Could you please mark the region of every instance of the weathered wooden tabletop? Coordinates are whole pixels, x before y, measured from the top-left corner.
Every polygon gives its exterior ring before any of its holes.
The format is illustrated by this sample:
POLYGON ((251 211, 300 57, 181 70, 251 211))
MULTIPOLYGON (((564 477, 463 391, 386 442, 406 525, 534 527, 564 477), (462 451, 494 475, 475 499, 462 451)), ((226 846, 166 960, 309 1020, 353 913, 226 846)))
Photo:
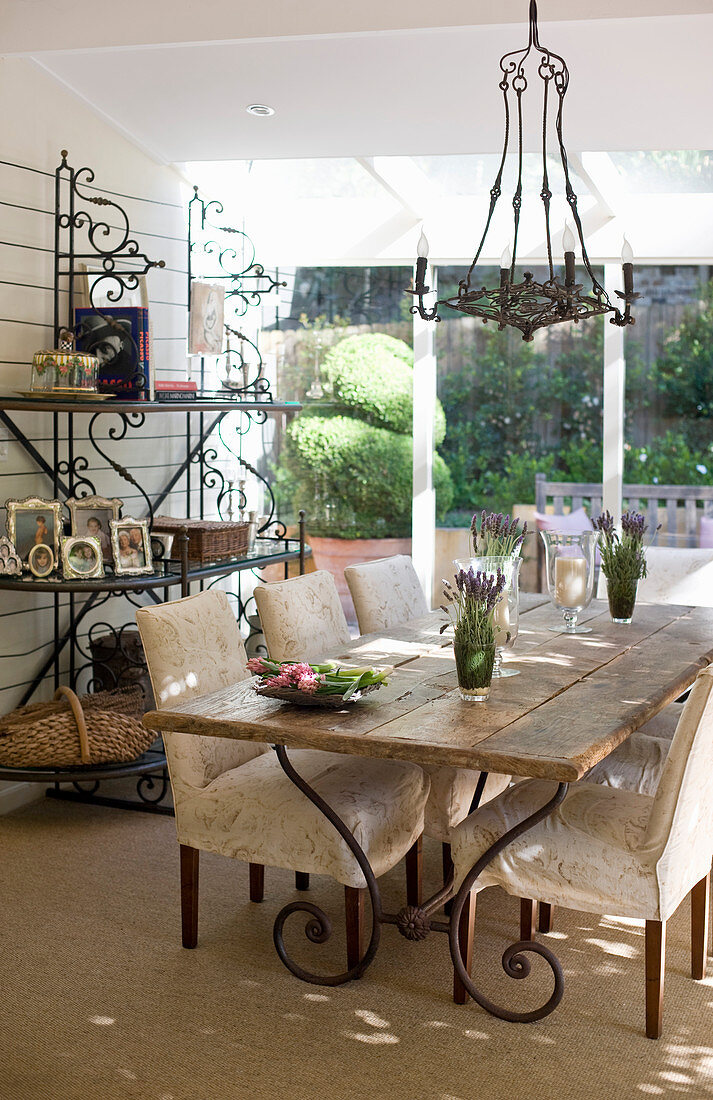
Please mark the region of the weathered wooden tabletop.
POLYGON ((612 624, 606 603, 595 602, 579 617, 594 629, 587 635, 554 634, 546 628, 558 622, 558 613, 541 597, 523 596, 519 636, 509 661, 522 675, 495 680, 487 704, 465 703, 459 698, 451 643, 438 632, 445 616, 436 612, 380 634, 367 635, 328 655, 353 664, 392 664, 397 666, 385 687, 340 711, 293 705, 256 696, 249 680, 144 716, 144 723, 153 729, 267 742, 423 763, 448 765, 564 781, 577 780, 632 732, 688 687, 699 669, 713 659, 713 609, 651 605, 637 605, 632 625, 612 624))

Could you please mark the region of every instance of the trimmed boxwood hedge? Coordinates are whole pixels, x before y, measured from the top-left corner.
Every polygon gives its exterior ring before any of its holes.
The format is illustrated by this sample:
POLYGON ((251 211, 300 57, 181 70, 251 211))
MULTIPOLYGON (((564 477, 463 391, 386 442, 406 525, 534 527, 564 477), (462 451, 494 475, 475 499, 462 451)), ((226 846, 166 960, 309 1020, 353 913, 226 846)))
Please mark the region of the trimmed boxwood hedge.
MULTIPOLYGON (((412 472, 412 441, 410 437, 350 417, 302 415, 288 427, 286 453, 283 459, 280 477, 281 490, 289 492, 296 509, 305 507, 309 533, 316 536, 334 536, 348 538, 407 537, 411 532, 412 472)), ((444 460, 436 453, 433 473, 439 519, 452 506, 453 492, 450 475, 444 460)))
MULTIPOLYGON (((411 435, 413 404, 413 351, 405 342, 384 334, 366 334, 349 337, 332 347, 324 359, 324 373, 331 387, 335 412, 348 413, 372 424, 390 429, 401 434, 411 435)), ((446 423, 441 402, 437 400, 434 418, 435 445, 439 447, 445 437, 446 423)))

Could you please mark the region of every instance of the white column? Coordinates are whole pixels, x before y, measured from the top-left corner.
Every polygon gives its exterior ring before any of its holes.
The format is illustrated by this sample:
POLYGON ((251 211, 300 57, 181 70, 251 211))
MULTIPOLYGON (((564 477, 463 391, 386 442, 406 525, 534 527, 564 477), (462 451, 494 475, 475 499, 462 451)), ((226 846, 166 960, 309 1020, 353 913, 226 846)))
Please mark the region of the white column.
MULTIPOLYGON (((414 371, 413 376, 413 492, 412 515, 412 555, 415 568, 430 607, 431 604, 435 558, 435 492, 433 484, 434 414, 437 391, 437 380, 435 346, 435 321, 423 321, 416 313, 413 318, 414 371)), ((436 273, 431 269, 431 286, 435 289, 436 273)))
MULTIPOLYGON (((625 380, 624 329, 611 324, 605 315, 604 322, 603 405, 603 496, 602 507, 609 510, 618 524, 622 509, 624 446, 624 402, 625 380)), ((622 288, 622 266, 615 264, 605 264, 605 288, 612 302, 617 302, 615 291, 622 288)))

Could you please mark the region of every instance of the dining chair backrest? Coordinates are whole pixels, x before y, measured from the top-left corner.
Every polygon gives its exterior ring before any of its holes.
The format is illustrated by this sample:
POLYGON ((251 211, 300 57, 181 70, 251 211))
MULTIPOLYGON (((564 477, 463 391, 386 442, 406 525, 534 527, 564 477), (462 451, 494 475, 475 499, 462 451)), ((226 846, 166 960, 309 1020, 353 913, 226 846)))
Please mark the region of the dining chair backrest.
POLYGON ((254 594, 269 654, 273 660, 317 660, 330 650, 349 642, 351 637, 333 576, 324 569, 283 581, 256 586, 254 594))
POLYGON ((680 900, 710 870, 713 851, 713 784, 710 777, 713 773, 713 664, 700 671, 683 708, 654 798, 642 845, 657 859, 657 872, 660 889, 664 895, 680 900))
POLYGON ((429 608, 411 558, 406 555, 397 555, 346 567, 344 573, 356 610, 360 633, 365 634, 387 629, 428 613, 429 608))
MULTIPOLYGON (((235 617, 226 594, 219 590, 209 590, 180 600, 137 610, 136 618, 158 709, 229 686, 248 677, 246 654, 235 617)), ((164 739, 174 792, 204 787, 219 775, 268 750, 268 746, 249 742, 165 732, 164 739)))
MULTIPOLYGON (((647 577, 637 583, 637 603, 677 604, 692 606, 713 606, 713 550, 653 546, 646 549, 647 577)), ((607 599, 606 580, 600 572, 598 598, 607 599)))

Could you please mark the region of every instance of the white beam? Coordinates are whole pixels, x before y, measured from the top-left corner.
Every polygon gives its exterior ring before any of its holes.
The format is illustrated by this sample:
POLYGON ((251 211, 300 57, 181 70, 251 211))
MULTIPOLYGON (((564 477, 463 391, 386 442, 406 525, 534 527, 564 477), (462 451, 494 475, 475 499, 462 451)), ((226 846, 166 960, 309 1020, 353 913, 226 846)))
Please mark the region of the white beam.
MULTIPOLYGON (((624 355, 624 329, 613 325, 605 318, 604 322, 603 409, 603 508, 610 511, 617 522, 621 513, 623 489, 625 362, 624 355)), ((615 291, 622 286, 622 272, 620 264, 605 264, 605 288, 612 301, 617 301, 615 291)))
MULTIPOLYGON (((413 318, 414 365, 413 380, 413 491, 412 514, 412 559, 429 606, 432 598, 435 559, 435 491, 433 482, 434 428, 434 414, 437 391, 437 379, 435 349, 435 323, 423 321, 416 313, 413 318)), ((432 285, 435 290, 436 274, 431 270, 432 285)))

